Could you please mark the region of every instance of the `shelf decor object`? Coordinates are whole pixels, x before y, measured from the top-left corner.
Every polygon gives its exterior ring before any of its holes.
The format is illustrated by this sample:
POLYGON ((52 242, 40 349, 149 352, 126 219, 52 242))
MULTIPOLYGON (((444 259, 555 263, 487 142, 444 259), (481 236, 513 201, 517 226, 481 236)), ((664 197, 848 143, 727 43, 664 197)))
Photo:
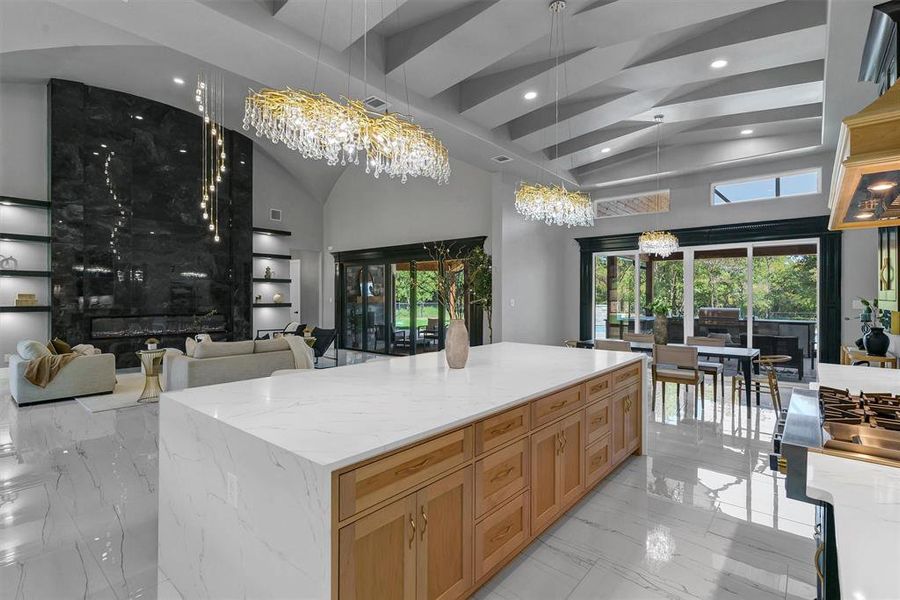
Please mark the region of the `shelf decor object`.
MULTIPOLYGON (((547 184, 539 183, 520 182, 515 192, 515 208, 527 220, 542 221, 549 225, 554 225, 570 227, 577 226, 592 226, 594 218, 590 196, 586 193, 567 189, 561 179, 559 184, 551 183, 547 184)), ((556 0, 549 5, 551 13, 551 58, 554 58, 552 40, 558 39, 555 55, 556 86, 555 93, 555 131, 556 137, 554 157, 559 157, 559 79, 560 55, 565 53, 564 40, 564 26, 561 14, 566 7, 566 1, 556 0)), ((565 62, 562 68, 566 69, 565 62)))
MULTIPOLYGON (((667 257, 678 250, 679 246, 678 238, 672 232, 661 230, 644 231, 639 237, 638 246, 641 253, 653 255, 663 258, 667 257)), ((656 189, 660 190, 660 129, 664 117, 661 113, 654 116, 657 137, 656 150, 656 189)), ((654 193, 658 195, 662 193, 658 191, 654 193)), ((658 212, 656 218, 658 223, 658 212)))
MULTIPOLYGON (((307 158, 326 161, 329 166, 352 164, 359 165, 361 157, 367 173, 372 173, 376 179, 383 173, 392 178, 399 177, 404 184, 410 176, 432 178, 439 184, 447 183, 450 174, 449 155, 442 143, 429 131, 414 123, 411 117, 397 113, 378 114, 372 111, 362 101, 342 96, 336 101, 323 92, 316 92, 319 61, 317 56, 312 91, 288 88, 251 90, 245 100, 244 129, 254 128, 258 136, 265 136, 275 143, 281 143, 307 158)), ((364 98, 367 91, 367 40, 368 26, 363 27, 364 98)), ((367 18, 367 0, 364 0, 364 18, 367 18)), ((328 4, 321 20, 324 26, 328 4)), ((348 68, 348 91, 351 76, 348 68)))
POLYGON ((227 158, 224 139, 225 134, 224 121, 224 76, 213 74, 207 74, 202 72, 198 75, 195 96, 198 112, 203 116, 202 127, 202 193, 200 206, 203 220, 209 221, 208 228, 213 234, 214 242, 220 242, 218 202, 219 189, 223 174, 226 170, 225 162, 227 158))

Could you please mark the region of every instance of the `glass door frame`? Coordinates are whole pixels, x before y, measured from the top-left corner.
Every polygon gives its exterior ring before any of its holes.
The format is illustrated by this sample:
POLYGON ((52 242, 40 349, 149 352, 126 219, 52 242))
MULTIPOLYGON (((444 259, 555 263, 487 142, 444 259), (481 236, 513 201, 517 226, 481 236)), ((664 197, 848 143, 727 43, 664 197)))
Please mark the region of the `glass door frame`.
MULTIPOLYGON (((684 336, 682 343, 690 336, 694 336, 694 271, 695 251, 706 251, 746 249, 747 272, 745 283, 747 295, 746 330, 748 347, 753 347, 754 300, 753 295, 753 268, 754 248, 773 247, 788 245, 812 245, 816 247, 817 264, 820 271, 822 258, 820 239, 816 237, 800 237, 800 238, 689 246, 678 248, 683 253, 684 303, 684 336)), ((639 273, 641 252, 637 249, 627 250, 593 252, 591 260, 591 333, 596 331, 596 311, 593 303, 596 296, 596 279, 593 273, 596 259, 600 257, 614 257, 631 258, 635 263, 636 273, 634 285, 633 333, 639 333, 641 308, 640 279, 639 273)), ((820 348, 821 315, 822 307, 821 286, 816 284, 816 331, 813 341, 820 348)))

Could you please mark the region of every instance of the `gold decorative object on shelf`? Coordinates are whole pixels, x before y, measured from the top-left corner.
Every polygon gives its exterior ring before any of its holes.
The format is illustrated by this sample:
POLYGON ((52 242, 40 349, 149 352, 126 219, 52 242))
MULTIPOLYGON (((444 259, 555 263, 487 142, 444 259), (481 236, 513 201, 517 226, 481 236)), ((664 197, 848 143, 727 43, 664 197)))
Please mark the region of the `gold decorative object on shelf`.
POLYGON ((30 293, 19 292, 16 296, 15 302, 15 306, 34 306, 38 305, 36 294, 30 293))
MULTIPOLYGON (((428 177, 440 184, 448 182, 450 171, 448 151, 431 132, 412 122, 411 117, 397 113, 376 114, 370 111, 363 102, 342 96, 336 101, 324 93, 289 88, 251 91, 245 99, 244 130, 254 128, 257 135, 266 137, 276 144, 280 143, 308 158, 325 161, 329 166, 364 163, 366 172, 378 177, 383 173, 392 178, 399 177, 404 184, 409 177, 428 177)), ((367 63, 367 39, 363 40, 365 70, 367 63)), ((312 89, 316 88, 318 59, 312 89)), ((364 27, 364 39, 369 30, 364 27)), ((364 87, 367 81, 364 70, 364 87)))
MULTIPOLYGON (((521 182, 515 192, 515 206, 517 211, 528 220, 544 221, 547 225, 584 226, 592 226, 594 219, 593 208, 589 194, 583 192, 567 190, 564 184, 548 184, 521 182)), ((556 0, 549 5, 551 13, 551 57, 553 53, 553 38, 563 41, 557 43, 555 58, 556 88, 555 93, 555 123, 556 141, 554 157, 559 157, 559 67, 560 55, 565 53, 563 23, 561 15, 567 4, 562 0, 556 0)))
POLYGON ((202 129, 202 185, 200 206, 203 220, 208 222, 208 228, 213 234, 214 241, 219 242, 219 188, 226 169, 226 162, 224 116, 224 79, 222 75, 199 73, 195 95, 198 111, 203 116, 202 129))

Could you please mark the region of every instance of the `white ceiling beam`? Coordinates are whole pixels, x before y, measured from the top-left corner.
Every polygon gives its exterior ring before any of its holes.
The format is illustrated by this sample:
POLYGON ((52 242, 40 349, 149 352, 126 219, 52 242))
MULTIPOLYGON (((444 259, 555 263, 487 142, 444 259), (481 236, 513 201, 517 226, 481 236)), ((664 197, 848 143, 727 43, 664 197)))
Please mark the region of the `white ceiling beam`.
POLYGON ((274 18, 318 42, 320 38, 326 46, 340 52, 344 51, 382 22, 389 20, 394 11, 403 6, 408 0, 329 0, 285 0, 275 7, 274 18))

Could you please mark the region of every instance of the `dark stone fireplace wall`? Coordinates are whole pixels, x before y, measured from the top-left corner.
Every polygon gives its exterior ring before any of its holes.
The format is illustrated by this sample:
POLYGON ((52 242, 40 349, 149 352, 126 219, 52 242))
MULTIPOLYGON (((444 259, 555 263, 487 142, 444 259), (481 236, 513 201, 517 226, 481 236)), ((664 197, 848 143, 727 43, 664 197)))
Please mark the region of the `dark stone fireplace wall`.
POLYGON ((237 133, 226 131, 227 166, 220 194, 220 242, 214 242, 199 209, 201 172, 201 116, 129 94, 62 80, 49 81, 50 186, 52 209, 52 334, 72 343, 89 343, 117 355, 117 367, 138 366, 134 351, 142 348, 147 337, 158 337, 164 346, 183 349, 186 335, 209 330, 215 339, 251 339, 252 165, 252 141, 237 133))

